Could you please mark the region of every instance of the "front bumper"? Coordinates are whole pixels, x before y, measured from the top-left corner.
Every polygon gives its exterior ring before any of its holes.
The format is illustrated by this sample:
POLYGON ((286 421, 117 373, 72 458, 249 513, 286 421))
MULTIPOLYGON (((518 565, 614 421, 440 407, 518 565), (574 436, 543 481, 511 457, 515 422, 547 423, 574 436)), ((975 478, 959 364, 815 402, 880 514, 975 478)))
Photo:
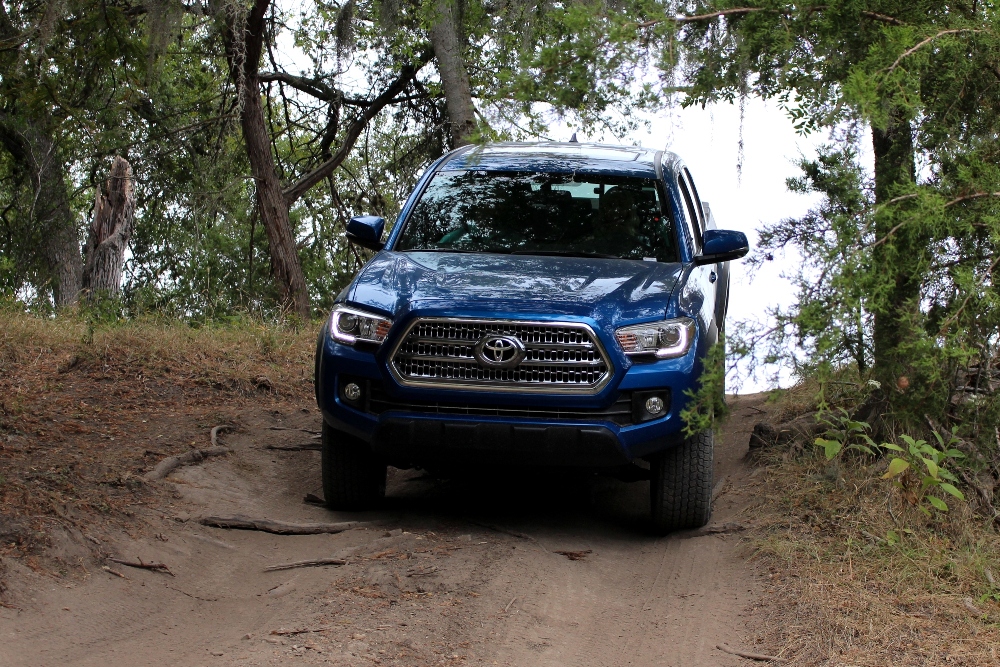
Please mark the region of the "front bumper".
POLYGON ((404 468, 434 463, 479 462, 497 464, 602 467, 623 465, 677 445, 683 425, 680 414, 696 373, 696 353, 693 348, 684 358, 637 363, 623 357, 615 360, 620 369, 613 381, 596 396, 569 396, 406 388, 397 384, 374 353, 337 343, 323 334, 317 350, 316 387, 318 404, 328 425, 367 441, 389 463, 404 468), (650 391, 661 391, 669 398, 664 416, 637 423, 623 423, 614 407, 650 391), (365 387, 362 400, 348 401, 340 389, 348 379, 365 387), (376 406, 367 397, 375 391, 388 400, 376 406))
POLYGON ((373 451, 387 461, 401 467, 459 464, 568 466, 581 467, 612 467, 626 465, 630 462, 614 433, 607 426, 533 423, 514 421, 476 421, 419 417, 412 415, 387 415, 377 424, 371 443, 373 451))

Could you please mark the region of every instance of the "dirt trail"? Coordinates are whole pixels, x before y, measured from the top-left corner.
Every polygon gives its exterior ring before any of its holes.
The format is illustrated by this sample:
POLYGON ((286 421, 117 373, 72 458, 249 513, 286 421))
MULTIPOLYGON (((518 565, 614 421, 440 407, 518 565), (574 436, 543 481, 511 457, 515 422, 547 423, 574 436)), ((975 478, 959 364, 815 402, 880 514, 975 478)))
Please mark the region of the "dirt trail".
MULTIPOLYGON (((268 430, 272 426, 317 429, 317 412, 302 409, 283 415, 245 413, 245 432, 222 437, 235 454, 182 469, 160 484, 173 491, 173 501, 139 511, 146 528, 101 545, 106 554, 166 563, 175 576, 110 564, 125 579, 90 563, 87 577, 55 579, 20 567, 11 578, 18 608, 0 608, 0 665, 12 667, 46 665, 268 665, 300 660, 306 663, 345 665, 508 665, 512 666, 739 665, 742 659, 717 651, 716 644, 741 645, 744 612, 756 593, 752 570, 740 556, 739 537, 731 534, 654 538, 644 530, 648 485, 593 477, 487 476, 441 481, 416 472, 392 472, 385 510, 368 514, 333 513, 302 501, 306 493, 319 493, 318 451, 269 451, 265 445, 309 442, 308 432, 268 430), (333 535, 285 536, 202 527, 196 520, 200 515, 231 513, 293 521, 368 521, 368 526, 333 535), (313 558, 346 558, 348 565, 265 572, 267 566, 313 558)), ((717 503, 711 524, 748 521, 753 481, 743 458, 760 399, 746 396, 733 402, 733 414, 716 446, 717 503)))

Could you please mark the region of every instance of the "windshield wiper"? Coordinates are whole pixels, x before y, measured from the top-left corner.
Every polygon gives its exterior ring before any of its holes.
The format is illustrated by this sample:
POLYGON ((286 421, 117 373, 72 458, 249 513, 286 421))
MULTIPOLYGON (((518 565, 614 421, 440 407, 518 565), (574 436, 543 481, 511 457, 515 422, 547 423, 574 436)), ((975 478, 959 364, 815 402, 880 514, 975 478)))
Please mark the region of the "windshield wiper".
POLYGON ((516 250, 509 253, 513 255, 527 255, 550 256, 573 257, 611 259, 622 259, 615 255, 604 254, 579 251, 562 251, 540 250, 516 250))

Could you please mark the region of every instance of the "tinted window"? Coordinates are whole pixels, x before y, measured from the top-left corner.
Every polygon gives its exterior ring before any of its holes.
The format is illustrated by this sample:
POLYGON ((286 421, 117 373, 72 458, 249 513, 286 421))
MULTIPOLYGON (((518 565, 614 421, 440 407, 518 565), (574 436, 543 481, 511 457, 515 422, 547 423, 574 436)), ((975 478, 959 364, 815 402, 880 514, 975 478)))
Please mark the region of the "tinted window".
POLYGON ((701 243, 701 235, 699 229, 699 219, 697 213, 684 177, 682 175, 678 180, 684 201, 690 230, 694 239, 695 251, 697 251, 701 243))
POLYGON ((702 232, 703 233, 706 227, 706 221, 704 213, 704 207, 699 195, 696 185, 687 167, 685 167, 684 172, 690 185, 691 191, 698 214, 699 225, 702 232))
POLYGON ((662 213, 660 192, 655 180, 628 177, 468 170, 439 172, 432 180, 411 213, 396 245, 395 250, 444 250, 501 253, 570 253, 591 254, 631 259, 655 258, 659 261, 678 261, 671 219, 662 213))

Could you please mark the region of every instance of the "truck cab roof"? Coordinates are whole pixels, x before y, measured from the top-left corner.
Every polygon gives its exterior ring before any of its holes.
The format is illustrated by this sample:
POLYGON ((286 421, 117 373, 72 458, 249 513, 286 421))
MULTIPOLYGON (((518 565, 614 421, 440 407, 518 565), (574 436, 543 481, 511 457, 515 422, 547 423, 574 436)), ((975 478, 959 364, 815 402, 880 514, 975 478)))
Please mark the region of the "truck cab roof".
POLYGON ((671 153, 640 147, 631 147, 590 143, 564 142, 502 142, 476 146, 463 147, 454 152, 439 166, 439 170, 535 171, 544 172, 570 172, 616 174, 650 178, 657 178, 657 162, 672 164, 677 158, 671 153))

